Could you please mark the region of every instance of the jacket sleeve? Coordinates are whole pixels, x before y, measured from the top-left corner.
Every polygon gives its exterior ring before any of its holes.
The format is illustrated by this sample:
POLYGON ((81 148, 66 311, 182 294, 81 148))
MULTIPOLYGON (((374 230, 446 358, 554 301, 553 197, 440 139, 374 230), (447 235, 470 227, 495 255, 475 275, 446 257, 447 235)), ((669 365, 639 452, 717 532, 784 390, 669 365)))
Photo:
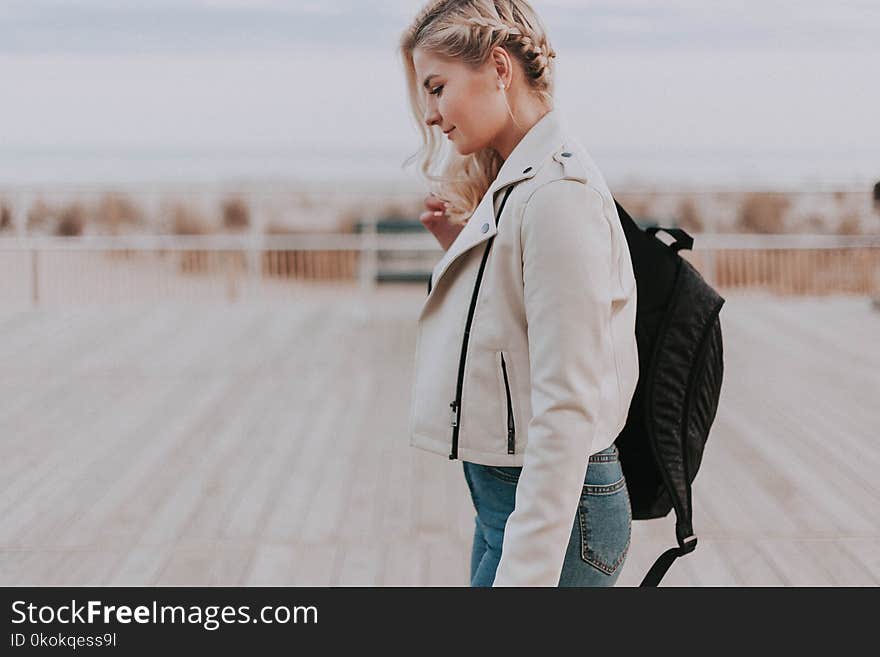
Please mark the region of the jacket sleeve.
POLYGON ((581 182, 561 179, 547 183, 532 193, 524 208, 521 226, 522 263, 530 365, 532 418, 529 423, 524 461, 516 490, 515 507, 507 521, 494 586, 557 586, 577 511, 589 459, 594 443, 601 398, 601 377, 617 375, 601 370, 607 359, 599 355, 610 349, 612 251, 611 232, 599 192, 581 182))

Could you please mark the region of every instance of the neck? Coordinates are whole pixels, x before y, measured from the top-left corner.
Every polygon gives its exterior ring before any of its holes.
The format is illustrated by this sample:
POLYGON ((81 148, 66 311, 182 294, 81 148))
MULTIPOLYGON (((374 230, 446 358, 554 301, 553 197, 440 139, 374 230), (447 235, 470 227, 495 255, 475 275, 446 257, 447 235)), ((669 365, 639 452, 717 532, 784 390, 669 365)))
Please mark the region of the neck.
POLYGON ((516 124, 509 116, 507 124, 497 138, 494 147, 504 161, 506 160, 524 135, 544 116, 551 110, 547 108, 533 104, 521 105, 516 114, 516 124))

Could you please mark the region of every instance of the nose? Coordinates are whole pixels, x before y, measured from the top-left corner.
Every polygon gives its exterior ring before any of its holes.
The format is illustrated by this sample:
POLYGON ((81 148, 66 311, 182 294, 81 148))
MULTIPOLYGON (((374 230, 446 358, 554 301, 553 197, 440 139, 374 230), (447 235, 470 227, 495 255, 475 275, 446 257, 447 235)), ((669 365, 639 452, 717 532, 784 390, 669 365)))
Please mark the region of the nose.
POLYGON ((434 109, 429 106, 426 110, 425 122, 429 127, 431 126, 440 124, 440 118, 438 112, 434 109))

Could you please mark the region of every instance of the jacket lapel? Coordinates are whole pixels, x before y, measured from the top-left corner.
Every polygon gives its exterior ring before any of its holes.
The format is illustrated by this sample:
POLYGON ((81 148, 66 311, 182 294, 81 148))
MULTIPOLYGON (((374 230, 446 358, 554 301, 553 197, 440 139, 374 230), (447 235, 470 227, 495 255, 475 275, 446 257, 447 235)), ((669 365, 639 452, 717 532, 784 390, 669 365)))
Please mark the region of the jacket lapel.
POLYGON ((487 193, 483 198, 456 238, 433 269, 432 276, 432 288, 454 260, 470 249, 489 239, 497 233, 494 215, 495 211, 492 193, 487 193))
POLYGON ((565 140, 566 126, 558 110, 554 109, 543 116, 526 134, 515 147, 503 164, 496 177, 459 234, 433 269, 432 274, 431 291, 425 301, 425 307, 437 286, 438 282, 454 261, 469 250, 493 237, 497 232, 495 216, 500 197, 498 192, 509 186, 533 177, 537 172, 565 140))

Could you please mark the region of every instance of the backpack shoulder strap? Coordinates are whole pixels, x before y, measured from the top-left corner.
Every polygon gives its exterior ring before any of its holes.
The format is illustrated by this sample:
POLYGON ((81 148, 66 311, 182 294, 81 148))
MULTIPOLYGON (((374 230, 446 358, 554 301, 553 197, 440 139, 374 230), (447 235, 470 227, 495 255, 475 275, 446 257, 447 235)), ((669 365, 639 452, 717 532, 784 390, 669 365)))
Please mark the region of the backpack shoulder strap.
POLYGON ((689 518, 685 523, 676 523, 676 532, 678 547, 668 549, 659 556, 641 582, 640 587, 656 587, 676 559, 693 551, 697 544, 697 537, 688 528, 692 526, 689 518))

